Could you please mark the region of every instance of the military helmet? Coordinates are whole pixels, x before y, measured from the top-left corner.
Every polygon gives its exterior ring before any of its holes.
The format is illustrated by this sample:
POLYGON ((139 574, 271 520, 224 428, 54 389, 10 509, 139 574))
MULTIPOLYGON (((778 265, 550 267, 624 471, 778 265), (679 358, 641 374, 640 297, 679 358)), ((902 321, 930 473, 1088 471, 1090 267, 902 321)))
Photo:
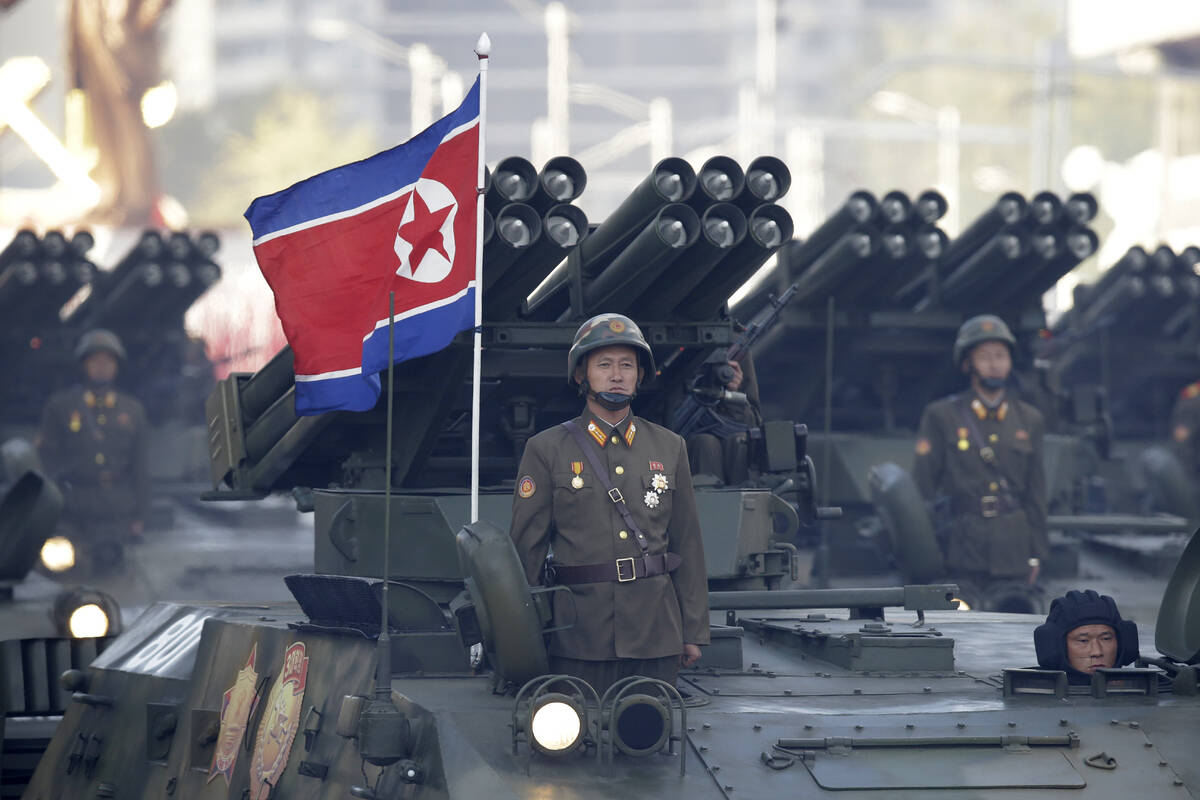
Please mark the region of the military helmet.
POLYGON ((1000 341, 1007 344, 1011 353, 1016 344, 1016 340, 1006 323, 999 316, 985 314, 973 317, 965 321, 959 328, 953 349, 953 357, 955 366, 961 365, 963 360, 976 345, 989 341, 1000 341))
POLYGON ((644 372, 643 383, 648 383, 655 375, 655 366, 652 352, 639 327, 628 317, 613 313, 603 313, 595 316, 583 323, 578 330, 568 354, 568 367, 567 378, 569 383, 574 383, 574 373, 582 357, 591 351, 608 346, 621 345, 633 347, 638 353, 644 372))
POLYGON ((77 360, 81 361, 97 351, 106 351, 114 355, 118 360, 123 361, 128 357, 119 337, 114 333, 105 329, 94 329, 87 332, 81 337, 75 350, 75 356, 77 360))

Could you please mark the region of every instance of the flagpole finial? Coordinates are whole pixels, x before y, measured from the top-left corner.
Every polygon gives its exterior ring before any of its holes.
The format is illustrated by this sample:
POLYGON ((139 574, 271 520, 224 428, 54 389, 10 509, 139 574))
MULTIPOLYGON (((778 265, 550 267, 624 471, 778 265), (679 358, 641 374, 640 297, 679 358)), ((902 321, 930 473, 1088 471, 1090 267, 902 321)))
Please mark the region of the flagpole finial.
POLYGON ((490 39, 485 31, 480 36, 475 47, 474 53, 481 59, 488 58, 490 54, 491 44, 490 39))

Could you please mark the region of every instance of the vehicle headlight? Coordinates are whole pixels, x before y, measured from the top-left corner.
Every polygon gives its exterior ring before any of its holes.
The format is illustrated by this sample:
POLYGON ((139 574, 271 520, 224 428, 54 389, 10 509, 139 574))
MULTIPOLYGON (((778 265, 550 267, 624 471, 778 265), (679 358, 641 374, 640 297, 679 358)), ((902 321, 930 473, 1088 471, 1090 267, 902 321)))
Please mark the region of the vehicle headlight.
POLYGON ((583 729, 583 713, 577 702, 563 694, 551 693, 539 698, 532 710, 529 726, 532 743, 541 752, 547 755, 559 755, 572 752, 579 743, 583 729))
POLYGON ((53 619, 60 636, 75 638, 94 638, 120 634, 121 622, 120 608, 115 599, 103 592, 87 587, 78 587, 60 593, 55 600, 53 611, 53 619))
POLYGON ((75 549, 71 541, 65 537, 59 536, 54 536, 46 539, 40 551, 41 562, 46 569, 55 573, 65 572, 75 566, 75 549))
POLYGON ((108 631, 110 623, 107 613, 98 605, 94 603, 88 603, 77 608, 71 613, 68 623, 68 628, 72 638, 95 638, 105 636, 108 631))
POLYGON ((657 698, 643 694, 632 694, 620 699, 613 713, 612 733, 614 743, 619 750, 629 756, 644 756, 662 751, 668 743, 671 730, 671 718, 669 709, 657 698))

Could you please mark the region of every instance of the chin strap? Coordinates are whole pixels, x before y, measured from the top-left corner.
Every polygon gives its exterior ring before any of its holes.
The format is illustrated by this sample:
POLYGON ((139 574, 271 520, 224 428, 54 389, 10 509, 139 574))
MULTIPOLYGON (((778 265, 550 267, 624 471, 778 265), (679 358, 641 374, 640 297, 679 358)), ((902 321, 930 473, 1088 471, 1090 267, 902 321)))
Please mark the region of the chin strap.
POLYGON ((985 377, 981 375, 971 366, 971 374, 979 383, 984 389, 994 392, 1007 388, 1008 384, 1008 377, 1002 378, 997 378, 985 377))
POLYGON ((580 385, 580 393, 590 399, 594 400, 602 407, 611 411, 618 411, 628 407, 636 394, 628 395, 612 392, 593 392, 586 379, 580 385))

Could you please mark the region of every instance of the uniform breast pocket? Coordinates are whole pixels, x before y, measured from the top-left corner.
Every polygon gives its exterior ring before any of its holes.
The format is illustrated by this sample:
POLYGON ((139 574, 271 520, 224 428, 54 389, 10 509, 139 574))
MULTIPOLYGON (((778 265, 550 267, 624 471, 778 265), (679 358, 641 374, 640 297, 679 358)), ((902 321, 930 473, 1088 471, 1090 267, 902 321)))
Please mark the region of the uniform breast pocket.
POLYGON ((553 473, 553 479, 555 502, 568 508, 577 505, 585 505, 593 500, 597 492, 603 491, 596 480, 586 474, 578 475, 568 472, 553 473))
POLYGON ((1023 471, 1027 473, 1033 467, 1034 449, 1027 435, 1024 437, 1017 436, 1008 440, 1008 444, 1011 454, 1011 463, 1018 465, 1014 468, 1019 471, 1023 471))
POLYGON ((659 472, 643 476, 643 496, 638 500, 652 519, 669 518, 675 488, 674 483, 675 477, 674 473, 659 472))

